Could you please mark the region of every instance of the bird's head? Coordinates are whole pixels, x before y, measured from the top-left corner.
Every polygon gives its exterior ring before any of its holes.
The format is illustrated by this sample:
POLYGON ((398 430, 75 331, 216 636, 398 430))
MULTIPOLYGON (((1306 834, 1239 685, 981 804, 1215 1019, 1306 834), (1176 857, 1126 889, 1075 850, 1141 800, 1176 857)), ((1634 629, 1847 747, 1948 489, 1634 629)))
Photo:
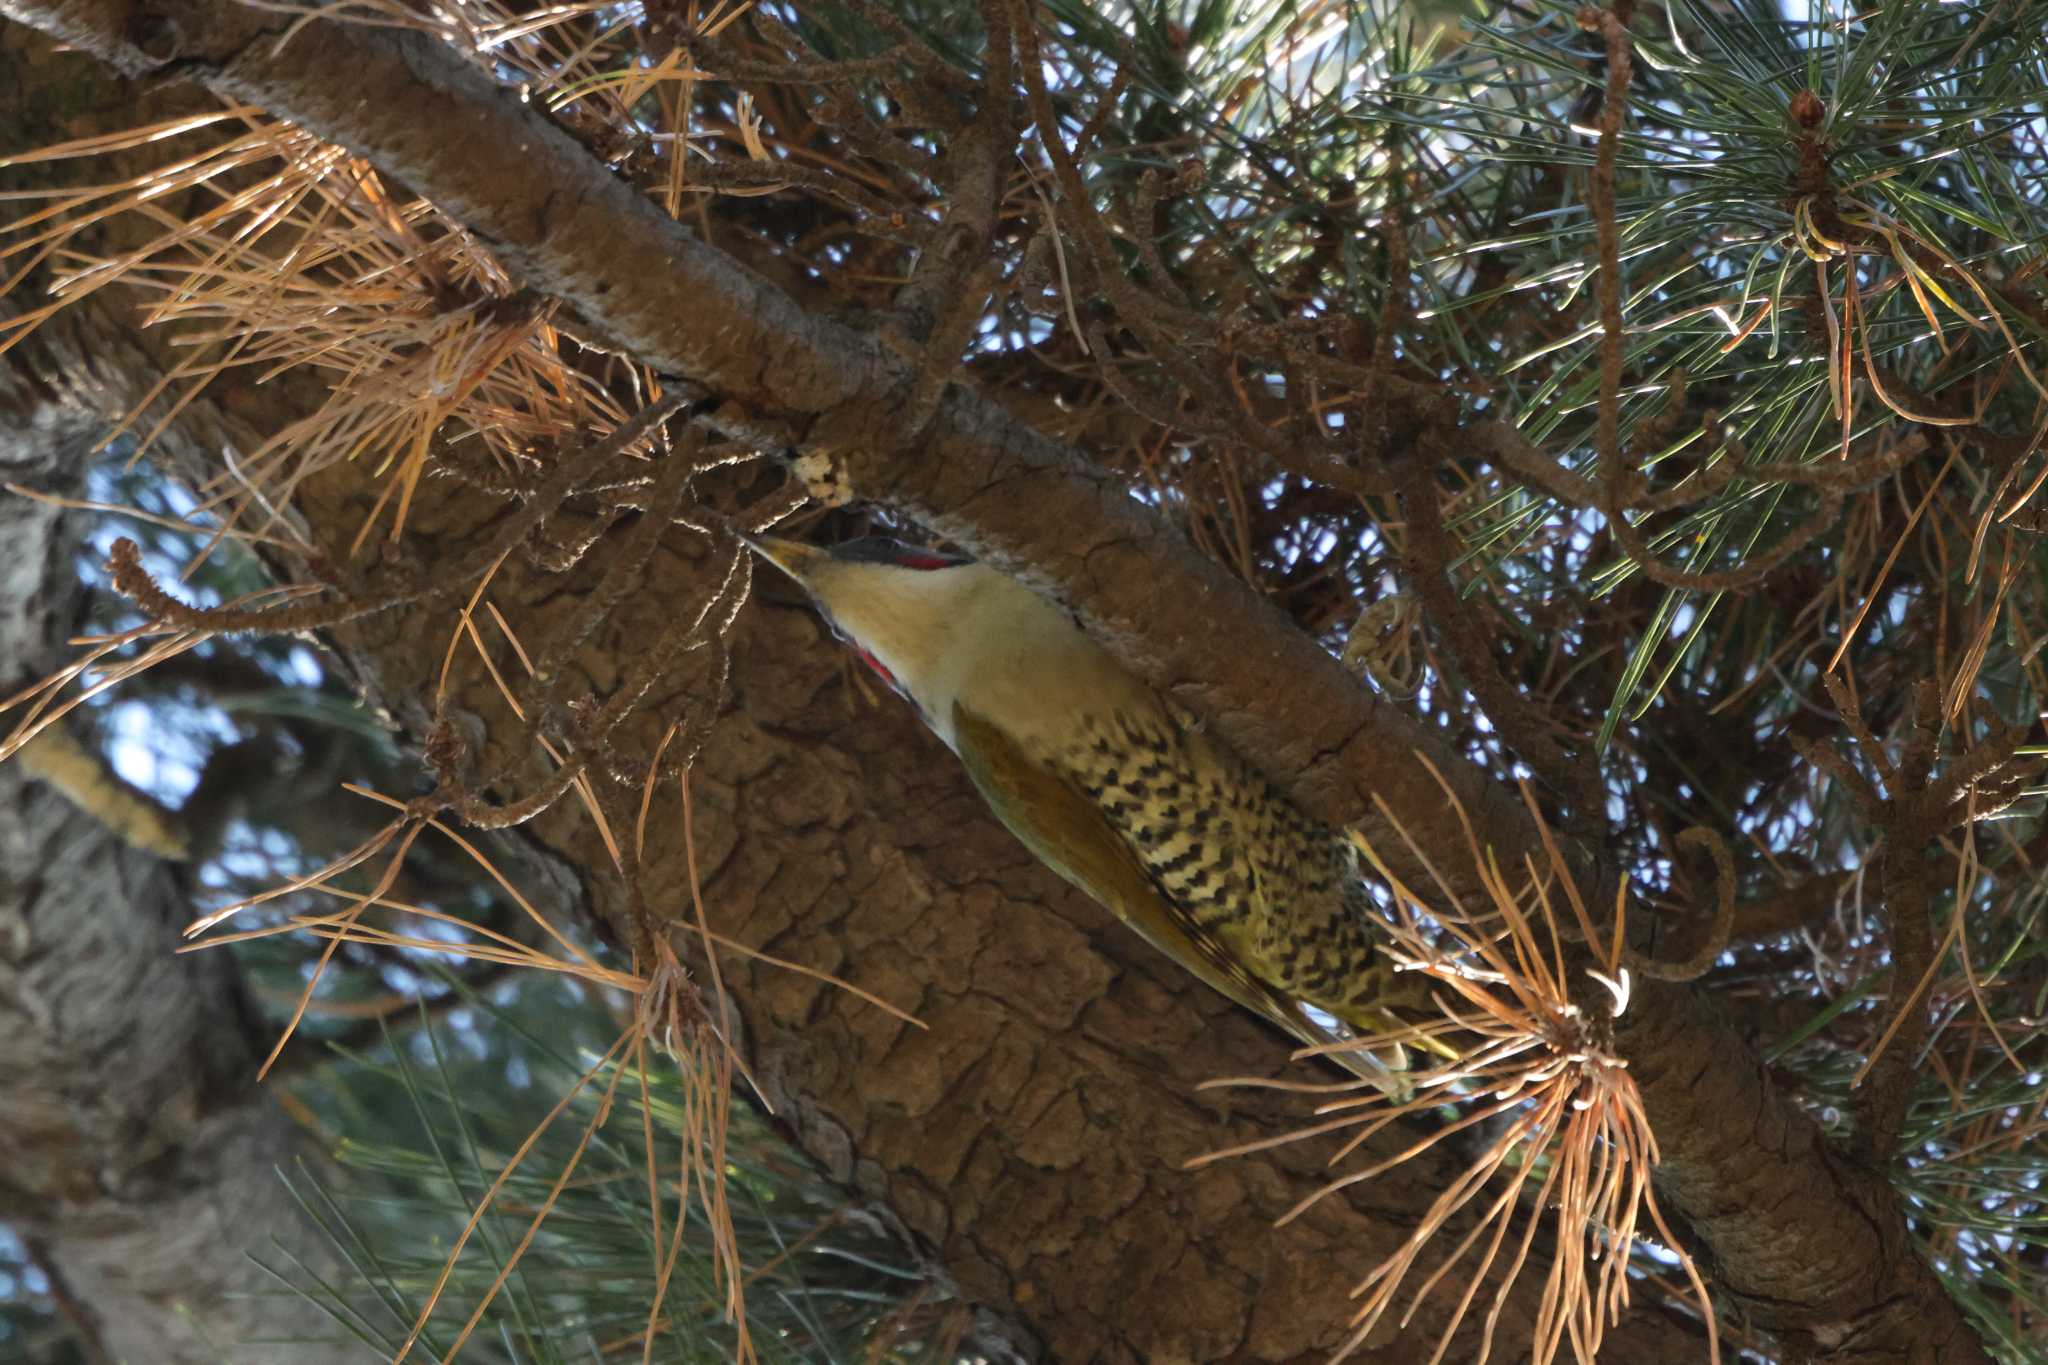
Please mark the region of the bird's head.
POLYGON ((807 590, 832 627, 878 675, 920 707, 929 721, 943 718, 934 708, 949 699, 947 660, 954 630, 991 575, 967 558, 883 537, 868 537, 822 548, 789 539, 745 536, 747 545, 807 590))

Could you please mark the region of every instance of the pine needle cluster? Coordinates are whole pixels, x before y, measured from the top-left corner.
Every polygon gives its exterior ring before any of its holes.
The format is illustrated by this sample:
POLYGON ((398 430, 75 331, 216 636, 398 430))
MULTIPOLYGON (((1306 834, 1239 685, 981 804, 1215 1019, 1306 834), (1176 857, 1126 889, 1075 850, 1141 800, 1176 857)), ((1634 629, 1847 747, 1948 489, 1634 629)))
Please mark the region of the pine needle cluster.
MULTIPOLYGON (((1497 1136, 1402 1253, 1366 1279, 1354 1345, 1390 1315, 1410 1271, 1494 1176, 1505 1182, 1416 1293, 1480 1294, 1484 1272, 1451 1269, 1472 1249, 1512 1280, 1544 1233, 1549 1279, 1531 1357, 1589 1360, 1630 1289, 1702 1301, 1700 1277, 1651 1193, 1657 1145, 1624 1063, 1628 971, 1682 980, 1752 1016, 1782 1086, 1906 1199, 1912 1232, 1987 1340, 2015 1361, 2043 1350, 2041 889, 2048 608, 2048 222, 2041 7, 2007 0, 1779 9, 1741 0, 1407 7, 1365 0, 853 0, 823 4, 347 4, 282 14, 425 31, 534 104, 652 203, 818 311, 858 320, 910 369, 889 434, 910 447, 957 388, 979 388, 1080 451, 1336 653, 1351 639, 1375 683, 1498 781, 1527 783, 1533 817, 1611 879, 1580 888, 1562 856, 1501 872, 1502 849, 1469 848, 1486 905, 1387 878, 1416 968, 1438 976, 1459 1061, 1422 1074, 1407 1112, 1345 1098, 1315 1130, 1380 1141, 1363 1172, 1401 1160, 1394 1120, 1447 1106, 1497 1136), (1631 1248, 1651 1228, 1687 1282, 1667 1284, 1631 1248)), ((199 497, 219 529, 300 567, 292 586, 199 608, 117 546, 113 579, 145 623, 83 642, 77 664, 11 701, 16 748, 86 695, 221 634, 336 628, 386 610, 445 607, 444 670, 486 670, 504 708, 494 770, 443 710, 425 739, 432 793, 384 801, 390 822, 346 860, 277 889, 335 904, 254 930, 407 947, 427 910, 387 895, 413 840, 518 824, 567 804, 601 832, 613 874, 634 885, 659 790, 689 810, 688 770, 724 694, 726 639, 751 583, 734 529, 845 524, 816 477, 749 477, 783 432, 610 351, 597 325, 533 294, 460 218, 261 109, 240 106, 12 157, 4 164, 159 155, 151 169, 33 196, 0 234, 8 286, 49 285, 0 323, 0 351, 104 288, 130 290, 183 355, 127 428, 145 450, 201 390, 303 382, 309 414, 223 462, 199 497), (604 697, 577 693, 566 661, 624 603, 671 526, 719 557, 723 570, 604 697), (514 553, 549 567, 604 566, 592 616, 533 639, 491 603, 491 580, 514 553), (481 550, 441 563, 407 561, 408 512, 426 478, 450 478, 502 509, 481 550), (352 464, 378 482, 345 564, 318 553, 289 509, 303 482, 352 464), (614 741, 681 667, 698 669, 703 705, 669 718, 652 757, 614 741), (332 881, 357 865, 385 868, 367 891, 332 881)), ((628 968, 599 964, 532 914, 559 952, 459 928, 470 955, 574 975, 644 1002, 592 1085, 663 1043, 706 1097, 744 1084, 716 965, 730 951, 701 900, 635 908, 628 968)), ((692 1112, 694 1181, 723 1188, 724 1098, 692 1112)), ((721 1251, 730 1312, 749 1272, 721 1251)))

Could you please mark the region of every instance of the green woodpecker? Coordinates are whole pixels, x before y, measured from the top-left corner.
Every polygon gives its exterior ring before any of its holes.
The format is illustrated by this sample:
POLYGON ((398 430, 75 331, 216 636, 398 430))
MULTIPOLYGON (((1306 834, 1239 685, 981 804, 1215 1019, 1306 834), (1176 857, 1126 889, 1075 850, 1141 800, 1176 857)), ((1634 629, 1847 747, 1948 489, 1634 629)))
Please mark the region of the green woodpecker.
MULTIPOLYGON (((1400 1016, 1426 1005, 1427 980, 1396 971, 1378 945, 1373 912, 1349 841, 1303 814, 1260 774, 1090 640, 1066 613, 1014 580, 972 561, 881 538, 860 539, 826 550, 777 538, 754 538, 748 544, 799 583, 871 668, 917 707, 928 727, 956 753, 995 815, 1043 863, 1105 906, 1208 985, 1311 1044, 1334 1039, 1303 1006, 1332 1015, 1362 1037, 1401 1027, 1400 1016)), ((1397 1091, 1406 1054, 1391 1046, 1338 1059, 1382 1087, 1397 1091)))

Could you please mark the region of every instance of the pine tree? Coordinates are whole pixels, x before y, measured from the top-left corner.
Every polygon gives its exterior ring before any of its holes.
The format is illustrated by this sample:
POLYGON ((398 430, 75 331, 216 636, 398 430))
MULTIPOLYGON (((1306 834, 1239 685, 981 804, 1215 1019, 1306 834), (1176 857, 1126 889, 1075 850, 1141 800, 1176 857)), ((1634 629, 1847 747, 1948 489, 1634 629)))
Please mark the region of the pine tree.
MULTIPOLYGON (((101 127, 9 163, 38 188, 3 240, 13 286, 0 339, 60 406, 136 414, 128 426, 296 592, 203 608, 119 546, 110 573, 161 651, 227 633, 321 631, 424 757, 430 796, 387 792, 380 860, 434 828, 517 829, 554 862, 612 955, 553 959, 642 1001, 628 1050, 674 1047, 709 1131, 738 1086, 858 1199, 886 1211, 976 1313, 976 1349, 1069 1358, 1281 1359, 1360 1344, 1390 1359, 1677 1359, 1743 1347, 1782 1361, 2040 1359, 2040 864, 2043 731, 2045 14, 2024 0, 1799 10, 1721 3, 1396 7, 1343 0, 436 6, 360 0, 314 11, 207 0, 0 0, 0 10, 144 81, 192 81, 211 95, 132 135, 101 127), (824 540, 871 527, 947 541, 1042 588, 1317 817, 1352 832, 1414 966, 1436 978, 1457 1060, 1426 1065, 1407 1110, 1339 1083, 1144 954, 982 821, 950 763, 902 712, 865 695, 797 605, 754 583, 734 531, 775 525, 824 540), (1226 1073, 1274 1082, 1210 1097, 1195 1086, 1226 1073)), ((373 888, 330 935, 390 944, 373 888)))

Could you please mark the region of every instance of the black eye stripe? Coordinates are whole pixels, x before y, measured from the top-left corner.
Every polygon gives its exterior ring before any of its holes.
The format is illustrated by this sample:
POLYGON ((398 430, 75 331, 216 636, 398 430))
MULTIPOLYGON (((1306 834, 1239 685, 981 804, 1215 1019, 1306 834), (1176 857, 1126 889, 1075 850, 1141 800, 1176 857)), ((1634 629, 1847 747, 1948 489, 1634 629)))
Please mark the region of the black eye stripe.
POLYGON ((850 562, 874 563, 919 570, 930 570, 954 567, 971 562, 967 557, 949 554, 926 547, 914 546, 893 538, 874 536, 853 540, 831 547, 830 552, 834 559, 850 562))

